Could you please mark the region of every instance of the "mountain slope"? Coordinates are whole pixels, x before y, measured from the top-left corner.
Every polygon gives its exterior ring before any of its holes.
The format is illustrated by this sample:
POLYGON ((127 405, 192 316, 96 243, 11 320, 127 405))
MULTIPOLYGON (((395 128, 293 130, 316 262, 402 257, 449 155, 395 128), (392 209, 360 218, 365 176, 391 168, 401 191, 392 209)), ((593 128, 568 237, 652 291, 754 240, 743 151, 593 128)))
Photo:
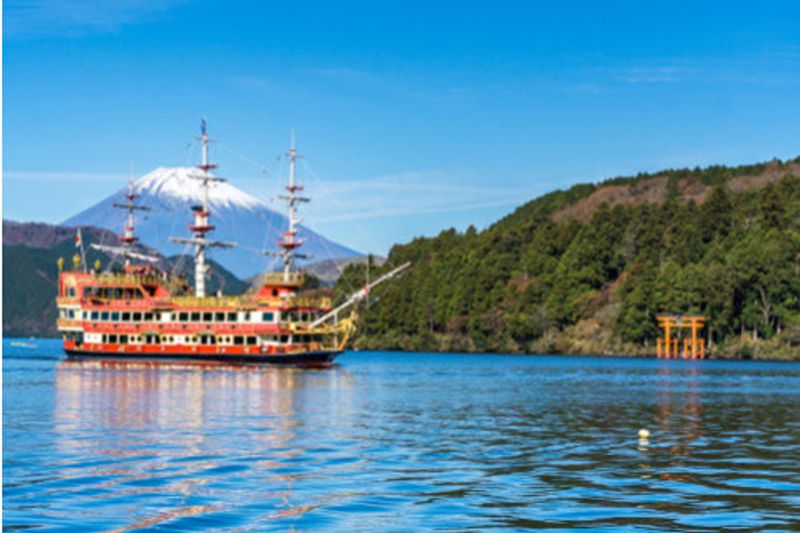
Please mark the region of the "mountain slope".
MULTIPOLYGON (((27 224, 3 221, 3 336, 55 336, 57 281, 58 273, 57 260, 62 257, 68 266, 77 250, 74 244, 76 229, 40 224, 27 224)), ((83 239, 99 240, 111 237, 110 232, 96 228, 82 228, 83 239)), ((107 265, 109 257, 104 253, 87 248, 87 261, 91 266, 97 259, 107 265)))
MULTIPOLYGON (((369 255, 357 256, 359 257, 321 261, 308 264, 304 269, 306 273, 315 276, 324 286, 331 286, 335 284, 339 277, 348 265, 353 264, 364 264, 368 261, 369 255)), ((373 255, 371 264, 379 266, 384 263, 385 258, 373 255)))
MULTIPOLYGON (((211 223, 217 228, 209 236, 215 240, 236 242, 238 246, 231 250, 211 250, 212 258, 240 278, 252 276, 277 263, 262 254, 263 249, 276 250, 275 244, 289 225, 286 217, 270 209, 261 201, 238 189, 229 182, 213 184, 209 192, 211 223)), ((202 203, 202 191, 198 180, 188 177, 201 171, 193 168, 159 168, 135 181, 133 190, 141 195, 140 204, 153 210, 137 218, 136 231, 142 242, 154 247, 168 256, 190 252, 184 246, 169 242, 169 236, 185 237, 189 235, 188 227, 192 221, 191 206, 202 203)), ((126 213, 122 210, 113 208, 112 204, 120 201, 123 190, 69 218, 62 224, 70 226, 83 225, 100 227, 119 232, 124 224, 126 213)), ((313 257, 312 261, 358 256, 358 252, 333 242, 301 226, 301 236, 305 241, 303 252, 313 257)))
MULTIPOLYGON (((364 348, 427 350, 653 354, 658 333, 655 314, 702 314, 708 317, 707 339, 715 355, 800 358, 800 160, 746 166, 666 171, 658 174, 612 179, 601 185, 585 184, 534 199, 482 232, 446 230, 435 238, 421 238, 393 248, 383 269, 412 260, 412 269, 400 278, 375 290, 382 303, 366 310, 357 343, 364 348)), ((364 267, 350 265, 338 283, 341 287, 363 284, 364 267)))

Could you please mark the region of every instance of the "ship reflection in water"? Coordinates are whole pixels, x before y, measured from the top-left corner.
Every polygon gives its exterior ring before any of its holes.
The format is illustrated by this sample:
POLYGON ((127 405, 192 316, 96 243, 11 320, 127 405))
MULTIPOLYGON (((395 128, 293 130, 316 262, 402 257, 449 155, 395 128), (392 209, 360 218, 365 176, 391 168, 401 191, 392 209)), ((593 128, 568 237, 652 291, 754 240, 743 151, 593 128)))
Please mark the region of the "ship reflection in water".
POLYGON ((4 527, 92 531, 160 530, 164 531, 411 530, 565 529, 677 531, 744 529, 800 530, 800 385, 800 364, 599 358, 347 352, 329 369, 158 366, 62 362, 58 341, 37 341, 53 351, 34 353, 4 344, 4 527), (648 439, 638 438, 642 427, 651 431, 648 439))
POLYGON ((125 363, 109 361, 64 361, 56 367, 55 427, 60 455, 90 457, 92 475, 108 478, 94 487, 102 493, 96 497, 120 501, 141 495, 184 500, 169 510, 140 515, 133 523, 113 530, 128 531, 195 516, 208 520, 227 508, 204 496, 220 488, 236 488, 241 472, 247 472, 247 480, 240 490, 251 498, 263 500, 255 506, 263 508, 265 520, 303 513, 311 507, 294 504, 292 496, 296 483, 301 483, 306 463, 316 461, 308 448, 308 440, 324 443, 332 426, 342 430, 351 424, 349 408, 352 390, 349 373, 337 365, 319 369, 267 366, 230 366, 217 364, 125 363))

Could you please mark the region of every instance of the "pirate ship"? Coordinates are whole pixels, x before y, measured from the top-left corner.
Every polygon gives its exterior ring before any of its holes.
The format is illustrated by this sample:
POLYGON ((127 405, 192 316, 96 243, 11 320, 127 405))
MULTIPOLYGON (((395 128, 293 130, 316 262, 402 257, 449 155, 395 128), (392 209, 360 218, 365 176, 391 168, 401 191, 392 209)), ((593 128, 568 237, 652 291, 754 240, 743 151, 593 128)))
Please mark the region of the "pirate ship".
POLYGON ((73 259, 73 268, 66 270, 60 259, 57 303, 59 314, 56 325, 62 336, 64 351, 73 359, 95 358, 133 360, 161 359, 234 363, 262 363, 320 365, 328 364, 343 351, 355 327, 356 303, 368 297, 371 288, 401 273, 409 264, 403 264, 371 282, 334 307, 330 297, 310 296, 303 294, 305 276, 297 267, 297 261, 305 257, 297 251, 304 243, 299 229, 298 205, 310 199, 302 195, 303 187, 296 180, 295 165, 298 155, 293 139, 288 154, 289 167, 286 194, 279 196, 288 206, 288 227, 278 244, 279 251, 270 252, 282 258, 282 271, 264 273, 258 285, 243 295, 206 294, 206 280, 209 270, 205 255, 209 248, 232 248, 236 243, 210 240, 212 230, 208 188, 224 180, 211 173, 217 166, 209 161, 209 139, 204 120, 201 125, 201 162, 190 177, 200 183, 203 203, 192 206, 193 220, 190 237, 174 237, 170 239, 194 248, 194 288, 190 287, 185 277, 158 266, 160 259, 142 252, 136 247, 135 213, 149 209, 137 203, 138 196, 131 180, 124 201, 114 206, 127 211, 125 227, 117 245, 91 244, 94 248, 123 259, 123 268, 118 271, 87 268, 83 244, 78 233, 77 244, 82 252, 73 259))

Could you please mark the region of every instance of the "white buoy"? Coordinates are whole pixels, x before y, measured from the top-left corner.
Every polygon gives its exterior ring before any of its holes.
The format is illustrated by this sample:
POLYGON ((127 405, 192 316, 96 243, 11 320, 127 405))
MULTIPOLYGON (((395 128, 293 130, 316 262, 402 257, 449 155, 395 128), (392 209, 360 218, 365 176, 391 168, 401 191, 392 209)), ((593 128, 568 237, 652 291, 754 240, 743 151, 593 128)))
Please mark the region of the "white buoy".
POLYGON ((645 428, 643 428, 639 430, 638 435, 640 439, 648 439, 650 435, 650 431, 645 428))

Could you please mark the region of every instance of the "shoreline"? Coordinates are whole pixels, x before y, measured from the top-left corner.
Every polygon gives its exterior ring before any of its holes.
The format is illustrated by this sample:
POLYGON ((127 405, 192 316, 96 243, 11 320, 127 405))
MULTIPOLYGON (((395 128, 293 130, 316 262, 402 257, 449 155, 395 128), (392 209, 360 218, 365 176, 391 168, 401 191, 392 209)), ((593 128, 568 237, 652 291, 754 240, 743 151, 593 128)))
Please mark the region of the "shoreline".
MULTIPOLYGON (((697 359, 679 357, 665 358, 658 358, 655 353, 633 352, 610 352, 606 353, 579 351, 516 352, 493 350, 475 351, 453 350, 390 348, 371 345, 367 346, 358 346, 358 338, 355 346, 347 349, 346 352, 377 352, 427 354, 474 355, 489 355, 523 357, 559 356, 566 357, 641 359, 684 361, 743 361, 766 362, 800 362, 800 353, 796 354, 794 358, 767 355, 757 356, 747 356, 713 353, 706 357, 697 359)), ((42 337, 28 336, 20 337, 3 335, 4 340, 10 343, 45 341, 60 341, 59 337, 42 337)))
POLYGON ((679 361, 742 361, 796 363, 800 362, 800 354, 796 359, 772 357, 761 358, 757 357, 725 356, 711 356, 695 359, 679 357, 665 358, 660 358, 655 354, 610 353, 606 354, 599 353, 569 352, 552 352, 546 353, 520 352, 516 353, 497 351, 476 351, 472 352, 458 351, 416 350, 374 348, 356 348, 345 350, 349 352, 354 352, 358 353, 369 352, 405 353, 420 354, 478 355, 488 355, 522 357, 570 357, 603 358, 635 359, 650 360, 679 361))

